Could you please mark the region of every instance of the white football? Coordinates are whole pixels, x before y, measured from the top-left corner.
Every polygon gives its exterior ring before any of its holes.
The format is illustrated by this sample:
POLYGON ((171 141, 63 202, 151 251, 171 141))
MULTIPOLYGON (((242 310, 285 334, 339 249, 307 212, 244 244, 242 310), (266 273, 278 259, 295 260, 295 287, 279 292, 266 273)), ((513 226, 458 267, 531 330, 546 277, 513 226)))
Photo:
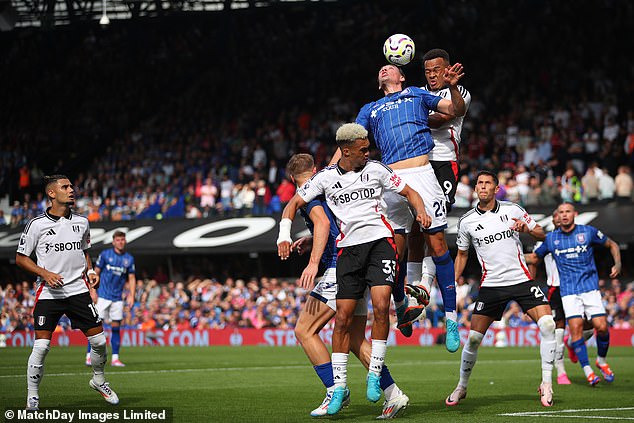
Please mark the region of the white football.
POLYGON ((404 34, 393 34, 384 42, 383 51, 385 58, 391 63, 398 66, 402 66, 411 62, 415 54, 415 45, 413 40, 408 36, 404 34))

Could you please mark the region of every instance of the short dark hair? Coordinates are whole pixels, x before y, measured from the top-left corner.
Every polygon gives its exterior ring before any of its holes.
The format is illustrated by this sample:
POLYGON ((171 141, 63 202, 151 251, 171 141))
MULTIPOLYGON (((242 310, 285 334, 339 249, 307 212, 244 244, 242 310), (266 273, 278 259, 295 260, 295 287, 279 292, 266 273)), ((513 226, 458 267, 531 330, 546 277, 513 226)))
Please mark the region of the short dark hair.
POLYGON ((484 175, 492 177, 494 181, 496 186, 499 185, 499 181, 498 177, 495 173, 488 170, 482 170, 480 171, 479 171, 476 177, 476 183, 479 178, 479 177, 484 175))
POLYGON ((288 163, 286 169, 288 175, 294 178, 304 173, 311 172, 314 167, 314 161, 313 157, 309 154, 304 153, 300 153, 294 155, 290 158, 288 163))
POLYGON ((428 51, 423 55, 422 60, 423 63, 428 60, 431 60, 437 58, 441 58, 445 59, 449 64, 450 62, 450 58, 449 54, 446 50, 438 48, 436 48, 428 51))
POLYGON ((126 235, 126 233, 122 231, 118 230, 113 233, 113 239, 117 238, 118 237, 125 237, 126 235))
POLYGON ((52 175, 48 175, 43 177, 44 187, 44 191, 47 195, 48 197, 48 191, 51 185, 59 180, 64 179, 70 179, 65 175, 59 174, 56 174, 52 175))

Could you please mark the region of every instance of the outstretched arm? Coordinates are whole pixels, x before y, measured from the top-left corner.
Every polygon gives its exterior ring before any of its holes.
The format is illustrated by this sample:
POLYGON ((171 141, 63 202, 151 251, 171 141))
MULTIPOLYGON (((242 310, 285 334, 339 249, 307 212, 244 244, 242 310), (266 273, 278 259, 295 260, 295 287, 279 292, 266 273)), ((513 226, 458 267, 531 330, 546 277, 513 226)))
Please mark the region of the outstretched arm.
POLYGON ((446 69, 443 77, 445 83, 448 87, 451 95, 451 101, 445 99, 441 99, 437 106, 437 111, 453 117, 457 117, 464 116, 466 112, 466 106, 463 98, 458 88, 458 82, 464 75, 462 64, 457 63, 446 69))
POLYGON ((430 216, 426 212, 425 208, 424 203, 418 192, 413 189, 406 184, 399 194, 406 197, 411 206, 416 210, 417 214, 416 219, 420 224, 422 228, 429 228, 432 222, 430 216))

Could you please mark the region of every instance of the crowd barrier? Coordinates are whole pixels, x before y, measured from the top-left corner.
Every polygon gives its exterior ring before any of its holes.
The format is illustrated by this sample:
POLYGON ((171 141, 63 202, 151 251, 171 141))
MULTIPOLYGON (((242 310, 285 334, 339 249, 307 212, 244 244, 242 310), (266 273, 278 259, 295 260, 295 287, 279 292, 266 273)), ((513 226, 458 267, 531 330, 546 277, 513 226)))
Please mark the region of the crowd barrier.
MULTIPOLYGON (((158 346, 231 346, 252 345, 275 346, 295 346, 299 344, 292 329, 267 328, 263 329, 247 329, 227 328, 198 330, 193 329, 179 330, 165 330, 145 331, 133 329, 128 330, 124 329, 121 333, 121 342, 123 347, 158 346)), ((539 346, 539 330, 535 327, 522 327, 520 328, 489 329, 482 342, 482 346, 513 347, 539 346)), ((388 345, 409 345, 430 346, 436 344, 444 344, 444 330, 440 328, 415 329, 411 338, 404 337, 398 330, 390 330, 388 345)), ((10 333, 0 334, 0 347, 30 347, 33 343, 34 334, 29 331, 16 331, 10 333)), ((52 346, 65 346, 86 345, 86 338, 79 330, 60 331, 53 333, 52 346)), ((610 346, 634 346, 634 329, 610 329, 610 346)), ((327 345, 331 345, 332 329, 325 329, 319 334, 327 345)), ((468 337, 468 329, 461 328, 460 333, 463 345, 468 337)), ((594 345, 594 337, 588 341, 590 345, 594 345)), ((370 338, 369 327, 365 337, 370 338)))

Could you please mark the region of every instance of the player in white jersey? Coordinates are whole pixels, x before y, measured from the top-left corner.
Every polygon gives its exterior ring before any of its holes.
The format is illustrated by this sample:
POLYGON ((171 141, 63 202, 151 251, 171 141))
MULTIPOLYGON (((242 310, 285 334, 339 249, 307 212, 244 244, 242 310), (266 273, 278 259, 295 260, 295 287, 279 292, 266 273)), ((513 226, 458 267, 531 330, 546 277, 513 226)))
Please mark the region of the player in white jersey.
MULTIPOLYGON (((429 161, 433 169, 439 184, 447 199, 446 208, 448 214, 454 202, 458 179, 458 161, 462 127, 465 115, 455 116, 432 110, 429 115, 428 122, 434 144, 433 148, 428 154, 429 161)), ((429 297, 431 286, 436 276, 436 266, 431 256, 424 254, 423 234, 414 226, 408 237, 408 257, 407 268, 408 284, 405 288, 407 293, 416 298, 419 303, 424 303, 429 297)), ((425 53, 422 60, 427 85, 422 88, 435 95, 445 99, 452 99, 452 93, 443 76, 446 70, 451 66, 448 52, 442 49, 434 48, 425 53)), ((448 320, 456 320, 456 307, 455 296, 446 291, 456 286, 446 287, 439 283, 443 298, 443 303, 448 320)), ((465 114, 468 110, 471 100, 471 94, 462 86, 457 84, 457 90, 464 100, 465 114)))
POLYGON ((455 263, 456 280, 461 276, 467 262, 469 247, 473 244, 482 269, 481 286, 473 311, 468 339, 463 348, 460 369, 460 380, 456 388, 446 399, 445 404, 451 406, 456 405, 466 396, 468 381, 477 359, 478 348, 487 330, 493 321, 500 319, 509 301, 514 300, 538 325, 541 336, 540 347, 542 370, 542 381, 539 389, 542 406, 552 406, 552 370, 556 346, 555 335, 555 325, 550 306, 540 287, 532 278, 525 261, 519 232, 527 233, 536 240, 542 240, 546 237, 543 230, 519 205, 509 202, 499 202, 494 198, 499 189, 497 176, 489 171, 480 171, 476 180, 476 190, 479 200, 478 205, 460 218, 458 225, 458 252, 455 263))
POLYGON ((336 310, 332 360, 335 388, 326 413, 333 415, 340 411, 347 392, 347 362, 350 349, 351 325, 357 302, 363 298, 365 291, 369 286, 374 314, 374 320, 371 331, 372 343, 367 384, 366 397, 373 402, 379 401, 381 395, 380 376, 385 358, 389 328, 389 307, 398 264, 393 231, 385 216, 385 205, 382 199, 384 191, 388 190, 405 196, 417 212, 417 220, 425 227, 429 227, 431 220, 425 211, 425 206, 419 195, 388 167, 376 161, 369 161, 369 147, 368 132, 357 123, 343 124, 337 131, 336 140, 342 154, 341 159, 334 165, 321 170, 300 188, 283 211, 278 242, 278 251, 281 257, 288 257, 291 245, 290 226, 297 210, 318 196, 325 195, 327 203, 339 223, 340 233, 337 239, 338 255, 336 270, 338 289, 336 296, 336 310))
POLYGON ((21 236, 16 255, 16 264, 23 269, 38 276, 35 305, 33 310, 35 338, 27 369, 27 409, 37 410, 39 406, 39 388, 44 372, 44 361, 49 349, 51 339, 60 317, 65 313, 71 321, 72 327, 81 330, 87 337, 92 347, 92 362, 93 376, 88 385, 101 394, 110 404, 118 404, 119 400, 116 394, 105 380, 104 371, 106 360, 106 340, 101 321, 89 294, 89 286, 98 287, 99 277, 93 269, 90 257, 87 251, 90 247, 90 232, 88 220, 83 216, 73 213, 71 207, 74 203, 74 189, 68 178, 62 174, 45 177, 45 191, 51 203, 51 207, 43 214, 31 220, 26 226, 21 236), (29 257, 35 252, 37 263, 29 257))
MULTIPOLYGON (((295 329, 295 334, 317 374, 326 388, 326 396, 321 405, 309 413, 314 417, 325 416, 334 390, 334 380, 331 360, 328 349, 319 334, 325 325, 335 316, 337 287, 336 274, 336 264, 337 250, 334 241, 340 232, 334 217, 328 208, 324 197, 318 197, 299 210, 313 236, 303 237, 293 243, 291 249, 301 254, 310 252, 310 259, 300 278, 300 286, 311 291, 300 313, 295 329), (324 274, 315 286, 315 279, 321 262, 325 268, 324 274)), ((371 346, 365 337, 365 331, 367 319, 367 301, 365 297, 358 301, 351 324, 350 349, 367 369, 369 366, 371 346)), ((380 377, 380 384, 386 396, 382 414, 378 417, 383 419, 397 417, 408 405, 409 399, 395 383, 386 364, 384 365, 380 377)), ((305 184, 316 172, 312 156, 308 154, 297 154, 291 157, 287 165, 287 174, 298 188, 305 184)), ((350 401, 348 397, 344 404, 350 401)))

